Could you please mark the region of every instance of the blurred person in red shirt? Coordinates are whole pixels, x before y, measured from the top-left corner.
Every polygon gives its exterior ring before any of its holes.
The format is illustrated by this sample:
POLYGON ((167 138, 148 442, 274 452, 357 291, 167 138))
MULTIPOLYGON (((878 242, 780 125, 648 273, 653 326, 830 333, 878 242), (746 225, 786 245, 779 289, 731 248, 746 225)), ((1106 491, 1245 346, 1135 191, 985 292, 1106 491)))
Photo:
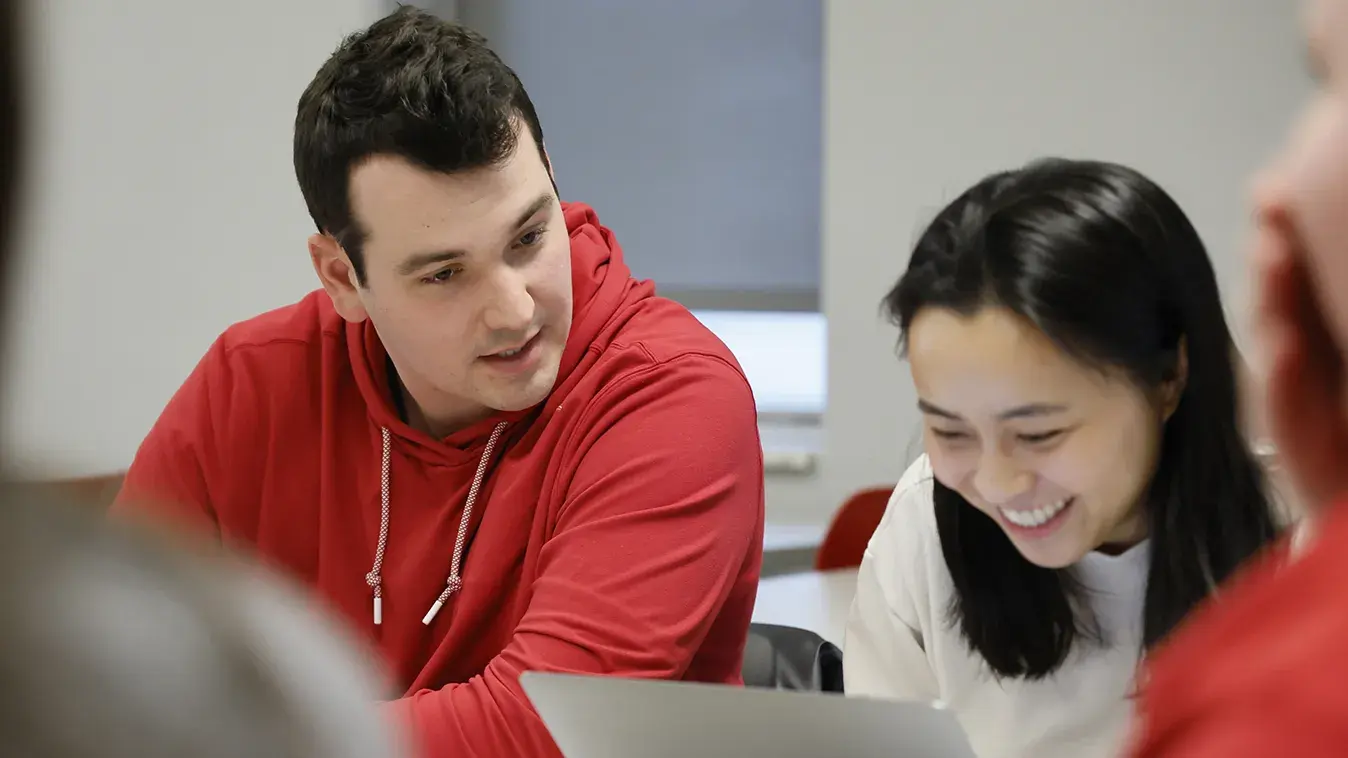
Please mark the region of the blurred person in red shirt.
POLYGON ((1348 0, 1312 0, 1305 5, 1307 44, 1317 91, 1282 150, 1257 185, 1254 265, 1257 275, 1256 333, 1261 349, 1269 430, 1279 448, 1280 463, 1307 513, 1307 539, 1266 554, 1202 611, 1153 658, 1141 696, 1138 731, 1132 755, 1138 758, 1232 758, 1282 755, 1306 758, 1348 755, 1348 502, 1348 376, 1344 371, 1348 336, 1348 0))

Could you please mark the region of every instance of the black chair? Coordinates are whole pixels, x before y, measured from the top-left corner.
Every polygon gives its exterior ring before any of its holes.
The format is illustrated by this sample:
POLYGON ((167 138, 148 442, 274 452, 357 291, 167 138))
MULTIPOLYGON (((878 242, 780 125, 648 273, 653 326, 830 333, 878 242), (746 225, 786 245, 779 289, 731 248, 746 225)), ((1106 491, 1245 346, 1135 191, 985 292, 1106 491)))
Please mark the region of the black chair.
POLYGON ((842 650, 813 632, 800 628, 769 624, 753 623, 750 627, 742 669, 743 678, 747 687, 838 693, 844 692, 842 650))

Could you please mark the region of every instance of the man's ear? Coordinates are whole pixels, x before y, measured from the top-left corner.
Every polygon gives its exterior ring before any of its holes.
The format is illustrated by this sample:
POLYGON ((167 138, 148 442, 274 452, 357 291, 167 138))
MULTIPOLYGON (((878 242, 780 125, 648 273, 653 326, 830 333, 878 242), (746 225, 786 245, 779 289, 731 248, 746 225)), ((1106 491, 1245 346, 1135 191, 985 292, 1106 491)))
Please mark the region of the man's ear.
POLYGON ((1189 373, 1189 365, 1187 353, 1187 339, 1182 335, 1178 344, 1173 373, 1163 382, 1161 390, 1161 407, 1163 421, 1168 421, 1177 409, 1180 403, 1186 387, 1189 373))
POLYGON ((342 318, 353 323, 364 321, 368 315, 360 295, 361 286, 353 266, 346 252, 332 236, 316 232, 308 238, 308 248, 313 267, 323 287, 331 299, 335 309, 342 318))

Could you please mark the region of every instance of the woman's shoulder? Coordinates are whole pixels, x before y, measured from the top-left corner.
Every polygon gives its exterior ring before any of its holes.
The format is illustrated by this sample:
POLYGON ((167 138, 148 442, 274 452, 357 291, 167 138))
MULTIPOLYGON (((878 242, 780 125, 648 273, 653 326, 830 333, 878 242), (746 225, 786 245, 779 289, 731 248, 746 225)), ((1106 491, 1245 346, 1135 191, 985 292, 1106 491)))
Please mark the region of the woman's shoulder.
POLYGON ((928 457, 924 453, 910 465, 897 483, 889 500, 883 517, 873 536, 867 552, 869 556, 895 567, 899 564, 922 565, 941 555, 934 509, 933 492, 934 477, 928 457))
POLYGON ((920 455, 906 470, 896 485, 895 494, 900 495, 910 500, 921 498, 929 502, 932 498, 932 484, 934 476, 929 457, 925 453, 920 455))
POLYGON ((913 462, 898 481, 890 498, 885 513, 866 550, 862 571, 863 575, 877 584, 891 611, 914 630, 931 629, 934 618, 946 608, 952 588, 949 573, 945 564, 936 523, 933 496, 934 475, 928 458, 924 453, 913 462))
POLYGON ((934 510, 933 491, 934 476, 927 454, 922 454, 908 467, 897 483, 889 500, 879 531, 891 530, 911 535, 916 531, 935 535, 936 526, 934 510))

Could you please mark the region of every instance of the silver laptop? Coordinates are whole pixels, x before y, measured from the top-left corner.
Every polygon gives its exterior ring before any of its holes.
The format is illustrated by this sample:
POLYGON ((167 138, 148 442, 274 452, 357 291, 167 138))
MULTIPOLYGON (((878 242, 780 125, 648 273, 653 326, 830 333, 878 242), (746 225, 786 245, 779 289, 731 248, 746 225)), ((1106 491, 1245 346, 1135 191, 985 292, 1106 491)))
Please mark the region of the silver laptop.
POLYGON ((974 754, 953 713, 922 704, 846 697, 834 694, 807 693, 688 683, 528 672, 521 676, 522 686, 566 758, 707 758, 768 756, 772 758, 974 758, 974 754))

